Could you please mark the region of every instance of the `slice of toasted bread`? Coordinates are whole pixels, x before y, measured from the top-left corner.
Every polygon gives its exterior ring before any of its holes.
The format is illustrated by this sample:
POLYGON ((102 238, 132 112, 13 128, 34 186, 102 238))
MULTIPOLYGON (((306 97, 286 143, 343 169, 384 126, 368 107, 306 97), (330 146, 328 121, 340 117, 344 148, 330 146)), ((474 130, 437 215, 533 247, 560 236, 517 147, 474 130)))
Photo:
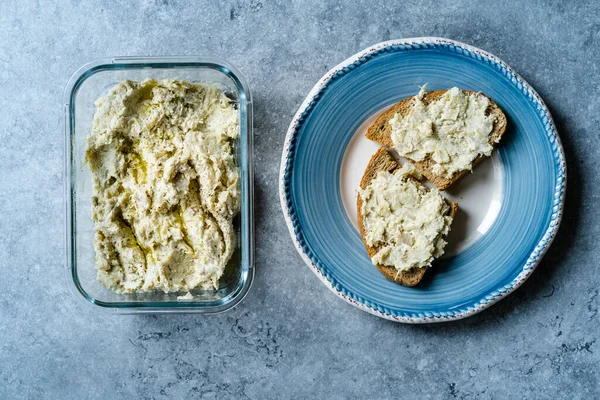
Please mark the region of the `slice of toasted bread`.
MULTIPOLYGON (((389 122, 397 112, 403 116, 407 115, 410 110, 412 96, 397 103, 379 117, 369 128, 366 135, 367 138, 394 149, 391 137, 392 131, 389 122)), ((466 174, 470 170, 457 171, 450 179, 433 174, 432 169, 436 162, 429 156, 420 161, 410 160, 420 171, 424 175, 440 190, 444 190, 459 179, 466 174)), ((486 111, 486 115, 494 115, 494 123, 489 142, 492 146, 496 146, 506 130, 507 121, 504 113, 496 103, 490 99, 490 105, 486 111)), ((425 93, 422 100, 426 105, 440 98, 448 90, 441 90, 425 93)), ((478 164, 486 156, 480 155, 472 162, 472 167, 478 164)), ((461 91, 466 94, 476 94, 477 92, 466 90, 461 91)))
MULTIPOLYGON (((365 189, 380 171, 387 171, 392 173, 401 166, 394 160, 385 147, 381 147, 371 158, 360 183, 360 188, 365 189)), ((398 270, 392 266, 386 266, 380 264, 376 266, 381 273, 389 280, 405 286, 415 286, 421 281, 428 267, 415 268, 398 273, 398 270)), ((357 200, 359 230, 369 257, 373 257, 378 252, 379 248, 368 246, 366 239, 366 234, 363 223, 362 206, 362 199, 359 193, 357 200)), ((447 200, 446 201, 450 207, 449 216, 454 217, 458 209, 458 204, 447 200)))

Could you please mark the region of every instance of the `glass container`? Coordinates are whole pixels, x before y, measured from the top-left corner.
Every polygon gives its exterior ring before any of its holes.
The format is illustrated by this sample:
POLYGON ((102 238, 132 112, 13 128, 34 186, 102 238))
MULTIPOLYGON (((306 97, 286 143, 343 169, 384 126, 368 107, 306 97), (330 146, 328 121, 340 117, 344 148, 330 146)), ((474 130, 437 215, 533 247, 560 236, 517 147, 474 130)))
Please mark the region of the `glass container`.
POLYGON ((81 67, 69 80, 64 93, 65 127, 65 155, 66 219, 67 280, 75 296, 95 309, 123 313, 218 313, 232 308, 244 298, 250 288, 254 274, 253 174, 252 98, 248 85, 237 69, 228 63, 212 57, 120 57, 94 61, 81 67), (85 141, 91 130, 95 109, 94 101, 122 80, 143 80, 148 78, 164 79, 169 78, 185 80, 196 83, 210 83, 216 85, 236 104, 239 114, 240 135, 234 146, 240 174, 241 211, 234 221, 237 237, 237 248, 222 277, 216 290, 192 290, 193 300, 177 300, 185 292, 168 293, 158 291, 146 293, 118 294, 103 287, 96 279, 95 256, 93 244, 94 224, 91 214, 92 178, 88 166, 84 163, 85 141))

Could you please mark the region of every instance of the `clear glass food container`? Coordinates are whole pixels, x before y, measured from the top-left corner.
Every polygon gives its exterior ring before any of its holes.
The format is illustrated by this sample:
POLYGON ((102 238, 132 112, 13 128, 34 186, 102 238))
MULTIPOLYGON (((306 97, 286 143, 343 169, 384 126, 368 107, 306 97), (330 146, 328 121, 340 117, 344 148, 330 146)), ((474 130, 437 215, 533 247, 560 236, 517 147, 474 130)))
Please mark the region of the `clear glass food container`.
POLYGON ((253 170, 252 99, 247 83, 238 70, 226 62, 210 57, 125 57, 98 60, 85 65, 74 74, 66 86, 64 96, 65 118, 65 173, 67 208, 66 235, 67 261, 67 279, 75 296, 99 310, 108 310, 119 313, 136 313, 140 312, 163 313, 171 312, 216 313, 230 309, 243 299, 251 286, 254 274, 253 170), (235 145, 237 164, 240 170, 241 210, 234 222, 237 233, 237 250, 227 266, 216 290, 192 290, 193 300, 178 300, 177 297, 186 294, 157 292, 130 294, 117 294, 103 287, 96 279, 95 254, 93 245, 94 225, 91 214, 92 182, 90 170, 84 162, 85 140, 91 129, 95 109, 94 101, 122 80, 143 80, 147 78, 175 78, 197 83, 212 83, 222 89, 236 104, 239 111, 240 135, 235 145))

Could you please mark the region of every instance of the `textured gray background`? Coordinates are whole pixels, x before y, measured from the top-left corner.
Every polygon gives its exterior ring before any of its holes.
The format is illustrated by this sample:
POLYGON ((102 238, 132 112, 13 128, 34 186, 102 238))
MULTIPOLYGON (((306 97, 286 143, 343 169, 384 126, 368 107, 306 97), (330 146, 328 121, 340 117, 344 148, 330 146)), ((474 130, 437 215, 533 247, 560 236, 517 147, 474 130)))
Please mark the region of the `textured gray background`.
POLYGON ((461 398, 552 397, 591 398, 600 394, 598 375, 600 365, 598 273, 600 223, 597 210, 600 194, 597 170, 599 160, 600 7, 598 3, 491 1, 402 2, 374 1, 342 3, 269 1, 235 2, 128 1, 64 2, 3 0, 0 4, 0 389, 0 398, 220 398, 333 398, 400 397, 461 398), (531 279, 517 292, 481 314, 459 322, 425 326, 408 326, 385 321, 363 312, 336 298, 301 261, 288 235, 278 200, 278 167, 285 133, 291 118, 312 86, 328 69, 367 46, 388 39, 431 35, 448 37, 481 47, 504 59, 540 92, 554 115, 567 153, 569 180, 566 211, 558 239, 531 279), (255 111, 257 221, 256 280, 248 298, 235 310, 218 316, 99 316, 74 301, 65 282, 63 167, 62 90, 71 73, 90 60, 115 55, 190 55, 212 54, 229 60, 245 74, 254 93, 255 111))

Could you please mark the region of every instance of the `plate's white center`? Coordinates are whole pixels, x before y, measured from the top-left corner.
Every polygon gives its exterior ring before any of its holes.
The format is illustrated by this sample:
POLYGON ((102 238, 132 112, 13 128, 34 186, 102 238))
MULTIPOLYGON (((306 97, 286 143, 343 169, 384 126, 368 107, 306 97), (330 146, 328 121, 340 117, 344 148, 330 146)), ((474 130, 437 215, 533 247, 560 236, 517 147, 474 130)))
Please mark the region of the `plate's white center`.
MULTIPOLYGON (((498 215, 502 205, 503 187, 503 169, 498 152, 494 151, 491 157, 485 159, 473 169, 473 173, 463 177, 442 194, 447 198, 458 203, 459 211, 453 222, 446 247, 445 257, 457 254, 472 244, 488 230, 498 215)), ((341 169, 340 184, 342 200, 347 214, 354 226, 358 231, 357 208, 356 210, 357 189, 365 169, 371 157, 382 146, 377 143, 366 139, 365 135, 368 128, 386 109, 382 109, 365 121, 358 129, 349 143, 343 158, 341 169)), ((400 163, 408 162, 400 157, 400 163)), ((427 181, 426 186, 433 187, 431 183, 427 181)))

